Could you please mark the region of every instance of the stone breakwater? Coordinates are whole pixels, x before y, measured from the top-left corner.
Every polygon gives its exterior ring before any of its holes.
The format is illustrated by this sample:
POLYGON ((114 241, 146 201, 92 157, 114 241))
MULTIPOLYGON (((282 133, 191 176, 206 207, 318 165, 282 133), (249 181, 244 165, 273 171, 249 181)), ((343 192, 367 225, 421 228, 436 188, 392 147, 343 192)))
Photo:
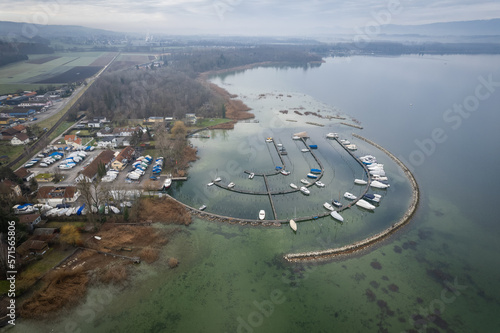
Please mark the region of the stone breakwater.
POLYGON ((401 167, 404 173, 410 181, 412 188, 412 200, 405 214, 399 220, 383 231, 372 236, 357 242, 341 247, 318 251, 288 254, 284 255, 284 259, 290 262, 309 260, 322 260, 331 258, 336 256, 348 254, 362 250, 382 240, 399 229, 410 221, 418 206, 419 200, 419 187, 411 171, 398 159, 391 153, 379 145, 359 135, 352 133, 353 136, 366 142, 374 146, 385 153, 401 167))

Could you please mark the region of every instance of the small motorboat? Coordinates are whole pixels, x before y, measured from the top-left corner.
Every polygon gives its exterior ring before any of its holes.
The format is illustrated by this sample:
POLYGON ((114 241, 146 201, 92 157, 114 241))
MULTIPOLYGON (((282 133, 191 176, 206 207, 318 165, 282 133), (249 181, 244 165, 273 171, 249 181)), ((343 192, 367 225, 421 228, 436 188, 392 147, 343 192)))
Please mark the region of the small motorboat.
POLYGON ((309 145, 309 148, 312 149, 316 149, 319 147, 316 145, 309 145))
POLYGON ((355 200, 357 197, 351 193, 347 192, 345 192, 344 195, 345 198, 351 200, 355 200))
POLYGON ((367 194, 363 195, 363 199, 365 199, 369 200, 373 202, 379 203, 382 196, 378 194, 373 194, 365 193, 367 194))
POLYGON ((221 181, 221 177, 216 177, 213 182, 217 182, 221 181))
POLYGON ((163 189, 165 190, 169 188, 170 188, 170 187, 172 183, 172 179, 170 177, 166 179, 165 180, 163 185, 163 189))
POLYGON ((327 209, 327 210, 334 211, 334 208, 330 203, 326 202, 323 204, 323 207, 327 209))
POLYGON ((259 213, 259 218, 260 220, 264 220, 265 218, 265 210, 260 210, 259 213))
POLYGON ((227 187, 229 188, 233 188, 235 185, 235 183, 234 182, 230 182, 227 187))
POLYGON ((340 141, 343 145, 347 145, 351 144, 350 141, 349 141, 345 139, 341 139, 340 141))
POLYGON ((208 186, 213 186, 214 184, 214 182, 211 182, 206 185, 208 186))
POLYGON ((334 206, 339 207, 339 208, 343 206, 342 203, 336 200, 333 200, 332 203, 334 206))
POLYGON ((253 179, 255 175, 254 173, 250 173, 248 177, 249 179, 253 179))
POLYGON ((319 187, 325 187, 325 184, 320 181, 316 181, 315 184, 316 185, 319 187))
POLYGON ((355 184, 360 185, 366 185, 367 183, 367 181, 363 179, 355 179, 354 182, 355 184))
POLYGON ((376 207, 373 205, 362 199, 361 199, 357 201, 356 204, 357 205, 368 210, 374 210, 376 207))
POLYGON ((301 187, 300 190, 303 194, 308 195, 310 194, 310 191, 305 187, 301 187))
POLYGON ((297 231, 297 225, 296 223, 292 218, 289 222, 290 226, 293 231, 297 231))
POLYGON ((314 174, 319 174, 323 171, 320 169, 312 168, 314 169, 310 169, 310 172, 314 174))
POLYGON ((312 173, 308 173, 307 176, 309 178, 313 179, 317 179, 318 177, 318 176, 312 173))
POLYGON ((375 187, 373 188, 385 189, 389 187, 390 187, 390 185, 382 183, 382 182, 375 180, 370 183, 370 186, 375 187))
POLYGON ((302 138, 298 136, 292 136, 292 139, 295 140, 299 140, 302 138))
POLYGON ((281 170, 281 174, 286 175, 284 176, 290 175, 291 172, 286 170, 281 170))
POLYGON ((267 139, 266 137, 266 142, 269 143, 273 142, 273 138, 272 137, 268 137, 267 139))
POLYGON ((294 189, 297 189, 298 188, 297 185, 293 184, 295 183, 290 183, 290 187, 294 189))
POLYGON ((305 185, 309 185, 311 183, 309 181, 305 179, 301 179, 300 182, 305 185))
POLYGON ((309 152, 310 150, 306 148, 301 149, 302 152, 309 152))
POLYGON ((330 139, 338 138, 340 136, 336 133, 329 133, 325 136, 330 139))
POLYGON ((352 151, 353 151, 357 150, 357 146, 354 144, 349 144, 344 146, 346 147, 346 148, 352 151))
POLYGON ((344 220, 342 216, 336 211, 332 211, 330 214, 332 218, 333 218, 341 222, 345 221, 344 220))
POLYGON ((372 178, 373 180, 382 181, 387 181, 388 179, 389 178, 385 176, 373 175, 372 174, 372 178))
POLYGON ((205 205, 203 205, 199 207, 199 210, 202 211, 206 209, 208 207, 205 205))

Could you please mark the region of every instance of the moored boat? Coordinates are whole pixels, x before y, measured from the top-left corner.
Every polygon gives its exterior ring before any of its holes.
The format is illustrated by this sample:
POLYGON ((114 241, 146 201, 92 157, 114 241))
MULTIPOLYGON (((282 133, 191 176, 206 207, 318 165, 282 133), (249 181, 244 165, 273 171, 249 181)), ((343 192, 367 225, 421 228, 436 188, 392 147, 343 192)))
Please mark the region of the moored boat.
POLYGON ((360 185, 366 185, 367 183, 367 181, 363 179, 355 179, 354 182, 355 184, 360 185))
POLYGON ((230 182, 227 187, 229 188, 233 188, 235 185, 235 183, 234 182, 230 182))
POLYGON ((310 173, 309 174, 308 172, 307 177, 312 179, 316 179, 319 177, 317 175, 310 173))
POLYGON ((325 187, 325 184, 320 181, 316 181, 315 184, 316 185, 319 187, 325 187))
POLYGON ((330 203, 326 202, 323 204, 323 207, 327 209, 328 210, 333 211, 334 209, 334 208, 330 203))
POLYGON ((325 136, 330 139, 338 138, 340 136, 336 133, 329 133, 325 136))
POLYGON ((332 211, 330 214, 332 218, 333 218, 341 222, 345 221, 344 220, 342 216, 336 211, 332 211))
POLYGON ((259 218, 260 220, 264 220, 265 218, 265 210, 260 210, 259 213, 259 218))
POLYGON ((355 204, 363 208, 370 210, 374 210, 376 207, 373 205, 362 199, 358 200, 355 204))
POLYGON ((300 190, 303 194, 308 195, 310 194, 310 191, 305 187, 301 187, 300 190))
POLYGON ((165 190, 169 188, 170 188, 170 187, 172 183, 172 179, 169 177, 167 178, 166 178, 163 185, 163 189, 165 190))
POLYGON ((284 176, 290 175, 291 172, 286 170, 281 170, 281 172, 280 170, 281 174, 286 175, 284 176))
POLYGON ((298 188, 297 185, 293 184, 295 183, 290 183, 290 187, 294 189, 297 189, 298 188))
POLYGON ((346 148, 352 151, 353 151, 357 150, 357 146, 354 144, 349 144, 345 145, 346 148))
POLYGON ((254 173, 250 173, 248 177, 249 179, 253 179, 255 175, 254 173))
POLYGON ((309 152, 310 150, 306 148, 304 148, 300 150, 302 151, 300 152, 309 152))
POLYGON ((296 223, 292 218, 289 222, 290 226, 293 231, 297 231, 297 225, 296 223))
POLYGON ((379 203, 382 196, 378 194, 374 194, 366 193, 367 194, 363 195, 363 199, 366 199, 375 202, 379 203))
POLYGON ((300 181, 301 183, 307 185, 311 183, 309 181, 305 179, 301 179, 300 181))
POLYGON ((334 206, 339 207, 339 208, 343 206, 342 203, 336 200, 333 200, 332 203, 334 206))
POLYGON ((373 188, 385 189, 389 187, 390 187, 390 185, 382 183, 382 182, 375 180, 370 183, 370 186, 375 187, 373 188))
POLYGON ((221 181, 221 177, 216 177, 213 182, 217 182, 221 181))
POLYGON ((203 205, 199 207, 199 210, 202 211, 206 209, 208 207, 205 205, 203 205))
POLYGON ((345 198, 351 200, 355 200, 357 197, 351 193, 347 192, 345 192, 344 195, 345 198))
POLYGON ((319 174, 323 171, 320 169, 313 168, 309 170, 311 171, 310 172, 315 174, 319 174))

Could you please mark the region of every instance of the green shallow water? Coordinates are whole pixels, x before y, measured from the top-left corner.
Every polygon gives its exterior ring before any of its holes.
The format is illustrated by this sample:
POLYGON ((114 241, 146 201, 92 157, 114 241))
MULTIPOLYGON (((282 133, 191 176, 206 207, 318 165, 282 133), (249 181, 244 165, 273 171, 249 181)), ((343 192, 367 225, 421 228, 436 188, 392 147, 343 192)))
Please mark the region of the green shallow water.
POLYGON ((201 159, 193 164, 189 181, 172 187, 172 194, 184 202, 194 205, 207 204, 209 211, 252 217, 261 209, 269 210, 267 197, 235 195, 206 185, 216 174, 247 188, 262 189, 262 180, 248 180, 241 170, 272 170, 276 164, 263 139, 269 135, 281 140, 289 152, 293 175, 272 179, 272 187, 283 188, 297 176, 297 182, 311 165, 289 138, 291 133, 307 130, 318 149, 320 159, 332 168, 324 176, 325 189, 315 189, 310 198, 299 194, 275 198, 279 217, 318 212, 325 199, 356 188, 350 180, 363 174, 337 147, 323 138, 325 132, 336 131, 349 138, 354 129, 337 126, 337 122, 311 116, 306 121, 323 122, 324 128, 285 121, 289 119, 305 121, 304 116, 279 114, 279 110, 301 106, 324 113, 348 114, 362 121, 364 128, 360 134, 382 145, 396 155, 407 158, 416 147, 415 140, 424 140, 435 127, 445 128, 448 139, 420 165, 411 165, 421 190, 421 203, 410 224, 377 246, 360 253, 325 263, 285 263, 281 257, 287 252, 315 250, 342 245, 380 230, 404 213, 411 193, 408 183, 391 161, 369 145, 353 139, 359 147, 359 154, 372 153, 385 163, 392 185, 374 214, 355 208, 344 213, 346 221, 342 226, 329 218, 300 223, 296 236, 289 228, 263 228, 215 223, 197 219, 166 246, 158 264, 137 266, 133 279, 124 287, 95 286, 80 306, 49 322, 19 320, 13 332, 394 332, 495 332, 499 326, 498 241, 499 228, 495 208, 495 182, 491 180, 499 161, 499 94, 495 93, 457 130, 451 130, 442 118, 443 111, 474 92, 478 76, 492 74, 495 81, 500 75, 494 64, 498 64, 499 57, 478 56, 427 57, 329 59, 321 67, 310 70, 261 68, 212 79, 232 93, 236 93, 252 108, 260 122, 238 124, 236 131, 212 132, 210 139, 193 139, 201 159), (180 259, 177 269, 168 269, 166 262, 171 255, 180 259), (471 142, 478 142, 482 145, 473 149, 463 149, 471 142), (260 99, 261 93, 273 94, 260 99))

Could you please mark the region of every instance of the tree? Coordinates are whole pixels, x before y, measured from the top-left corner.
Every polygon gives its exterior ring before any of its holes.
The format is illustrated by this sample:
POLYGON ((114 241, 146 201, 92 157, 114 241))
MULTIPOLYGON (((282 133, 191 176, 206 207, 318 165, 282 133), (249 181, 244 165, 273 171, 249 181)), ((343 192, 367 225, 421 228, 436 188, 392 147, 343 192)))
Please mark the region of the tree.
POLYGON ((103 163, 99 163, 98 166, 97 171, 97 175, 98 179, 102 179, 106 174, 106 167, 103 163))
POLYGON ((177 139, 179 137, 185 138, 183 137, 185 137, 187 133, 187 129, 185 125, 182 121, 176 121, 173 126, 171 130, 172 135, 177 139))
POLYGON ((60 232, 60 240, 65 243, 74 246, 81 242, 80 236, 80 233, 77 228, 76 226, 67 224, 63 226, 62 225, 60 232))

